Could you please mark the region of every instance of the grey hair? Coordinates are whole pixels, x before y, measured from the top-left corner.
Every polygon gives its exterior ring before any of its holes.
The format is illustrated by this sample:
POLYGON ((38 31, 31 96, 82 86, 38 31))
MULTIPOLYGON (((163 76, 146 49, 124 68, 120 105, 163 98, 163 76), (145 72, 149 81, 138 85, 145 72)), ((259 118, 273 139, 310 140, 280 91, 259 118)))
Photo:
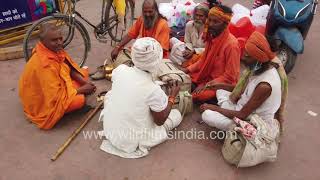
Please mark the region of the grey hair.
POLYGON ((163 19, 167 20, 168 19, 159 12, 158 4, 157 4, 156 0, 144 0, 142 6, 142 11, 143 13, 143 8, 145 5, 145 4, 149 3, 153 4, 155 10, 158 15, 158 17, 162 18, 163 19))
POLYGON ((208 6, 205 5, 200 3, 200 4, 195 7, 194 10, 194 15, 195 13, 195 12, 199 10, 204 12, 206 17, 208 17, 209 11, 210 10, 208 6))
POLYGON ((51 23, 46 23, 40 26, 40 36, 39 34, 40 40, 45 40, 43 39, 47 36, 48 32, 52 31, 56 31, 60 29, 60 27, 55 24, 51 23))

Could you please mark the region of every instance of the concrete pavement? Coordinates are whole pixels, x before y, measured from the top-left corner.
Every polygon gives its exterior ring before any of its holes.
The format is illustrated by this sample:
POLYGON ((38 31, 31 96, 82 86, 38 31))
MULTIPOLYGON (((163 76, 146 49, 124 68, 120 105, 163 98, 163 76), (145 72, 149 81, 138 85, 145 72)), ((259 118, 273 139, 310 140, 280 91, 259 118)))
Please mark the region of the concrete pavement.
MULTIPOLYGON (((82 180, 102 179, 123 180, 163 180, 167 179, 188 180, 213 180, 217 179, 228 180, 278 180, 282 179, 299 180, 305 179, 310 180, 320 180, 320 173, 318 166, 320 162, 319 150, 320 142, 318 135, 320 131, 320 116, 314 117, 308 114, 308 110, 320 113, 320 99, 319 95, 320 85, 320 65, 319 61, 320 53, 320 15, 317 13, 305 44, 305 53, 298 58, 295 68, 289 76, 289 94, 285 126, 285 134, 282 138, 277 162, 271 163, 266 163, 252 168, 238 169, 225 163, 221 155, 222 142, 215 140, 190 140, 184 139, 170 140, 152 149, 147 157, 139 159, 124 159, 102 152, 99 148, 101 140, 94 139, 87 140, 81 133, 56 162, 51 162, 50 158, 57 149, 80 123, 83 114, 68 115, 61 120, 54 129, 47 131, 40 130, 26 120, 18 98, 18 79, 26 62, 22 59, 0 62, 0 95, 0 120, 0 180, 38 179, 63 180, 73 179, 82 180)), ((110 54, 110 45, 97 42, 91 34, 93 48, 89 55, 87 65, 92 69, 103 63, 106 56, 110 54)), ((100 1, 81 0, 78 5, 79 10, 91 20, 97 22, 99 18, 100 1)), ((178 129, 187 131, 193 129, 204 131, 207 136, 212 129, 204 124, 199 124, 195 121, 201 117, 197 111, 186 117, 178 129)), ((85 128, 85 132, 101 130, 103 125, 97 122, 98 114, 85 128)), ((106 80, 98 82, 99 90, 111 86, 106 80)), ((249 5, 249 1, 233 1, 227 0, 227 4, 231 5, 237 2, 249 5)))

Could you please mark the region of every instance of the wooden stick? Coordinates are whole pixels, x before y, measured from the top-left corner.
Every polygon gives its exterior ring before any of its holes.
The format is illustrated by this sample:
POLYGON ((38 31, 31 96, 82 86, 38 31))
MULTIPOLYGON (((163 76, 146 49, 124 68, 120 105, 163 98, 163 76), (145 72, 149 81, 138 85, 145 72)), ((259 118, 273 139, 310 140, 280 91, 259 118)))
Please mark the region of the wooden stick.
POLYGON ((55 154, 51 159, 51 161, 55 161, 64 151, 70 144, 81 131, 91 119, 97 112, 100 108, 102 105, 104 101, 101 101, 94 109, 89 112, 89 114, 84 121, 80 126, 81 127, 77 128, 65 142, 61 147, 60 145, 60 147, 55 154))

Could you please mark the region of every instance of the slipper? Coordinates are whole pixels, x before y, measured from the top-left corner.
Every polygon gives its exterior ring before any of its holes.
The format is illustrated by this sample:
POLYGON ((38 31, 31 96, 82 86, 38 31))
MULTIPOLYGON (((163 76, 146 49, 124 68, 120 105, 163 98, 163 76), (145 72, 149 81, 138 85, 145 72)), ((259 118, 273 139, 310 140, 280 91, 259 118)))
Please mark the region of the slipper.
POLYGON ((98 80, 105 79, 106 73, 104 69, 105 68, 102 68, 97 71, 92 75, 89 77, 93 80, 98 80))
POLYGON ((102 66, 98 66, 96 69, 96 71, 89 73, 89 76, 92 76, 93 75, 104 68, 104 65, 100 65, 102 66))

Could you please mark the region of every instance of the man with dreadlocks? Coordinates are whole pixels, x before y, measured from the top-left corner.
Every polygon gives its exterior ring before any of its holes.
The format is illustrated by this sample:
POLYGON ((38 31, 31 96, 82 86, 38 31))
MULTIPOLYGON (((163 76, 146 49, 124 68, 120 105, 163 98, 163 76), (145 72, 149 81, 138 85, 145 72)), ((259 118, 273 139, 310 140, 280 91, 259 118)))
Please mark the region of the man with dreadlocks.
POLYGON ((210 9, 207 22, 206 21, 204 36, 206 42, 205 51, 202 55, 200 60, 194 64, 182 70, 190 75, 195 88, 192 94, 194 102, 203 102, 211 100, 216 97, 216 91, 213 89, 208 89, 204 87, 209 86, 213 86, 220 83, 231 84, 235 85, 238 81, 240 70, 240 51, 237 39, 231 34, 227 28, 232 16, 232 10, 228 7, 222 5, 218 5, 210 9))
MULTIPOLYGON (((160 44, 163 49, 163 57, 168 59, 169 55, 169 50, 170 42, 169 44, 170 33, 170 29, 167 22, 166 18, 160 14, 156 0, 144 0, 142 7, 142 14, 128 31, 127 35, 125 35, 120 43, 112 50, 111 55, 111 59, 115 60, 124 46, 132 40, 144 37, 150 37, 156 39, 160 44)), ((94 80, 99 80, 105 78, 105 72, 103 67, 102 70, 97 71, 94 75, 90 76, 94 80)))

